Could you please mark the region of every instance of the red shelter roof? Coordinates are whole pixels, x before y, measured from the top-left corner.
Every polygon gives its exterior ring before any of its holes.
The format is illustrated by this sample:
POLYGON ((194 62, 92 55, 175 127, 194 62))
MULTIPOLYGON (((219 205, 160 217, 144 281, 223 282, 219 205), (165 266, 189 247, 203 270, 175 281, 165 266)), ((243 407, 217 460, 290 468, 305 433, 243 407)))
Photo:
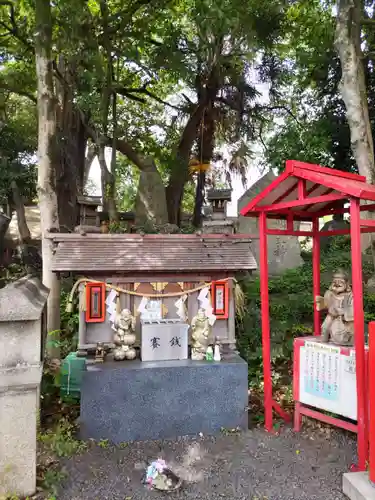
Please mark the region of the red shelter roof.
MULTIPOLYGON (((361 219, 361 210, 366 212, 375 210, 375 186, 366 183, 365 177, 302 162, 289 160, 283 173, 271 183, 246 206, 241 211, 242 216, 259 216, 260 258, 260 284, 264 387, 265 427, 269 431, 273 431, 273 410, 287 421, 291 418, 273 398, 272 381, 270 309, 267 235, 279 235, 312 236, 313 287, 312 300, 314 307, 314 336, 321 336, 321 317, 316 298, 321 295, 320 256, 320 239, 324 234, 319 228, 319 217, 330 214, 350 213, 350 229, 327 231, 330 236, 341 234, 350 234, 351 244, 351 257, 356 366, 357 408, 357 424, 353 425, 342 419, 329 416, 303 403, 299 397, 298 390, 294 391, 295 407, 294 422, 296 431, 300 430, 302 414, 358 433, 358 470, 365 471, 368 457, 368 401, 369 401, 364 329, 363 288, 361 244, 361 233, 375 232, 375 219, 361 219), (285 229, 274 229, 267 226, 267 219, 272 217, 279 219, 285 218, 287 222, 285 229), (312 221, 311 231, 294 230, 294 220, 303 220, 312 221), (361 206, 361 200, 372 201, 361 206)), ((294 375, 294 388, 299 387, 299 373, 298 368, 294 375)), ((375 417, 370 413, 372 428, 375 433, 375 417)), ((297 349, 295 360, 300 356, 297 349)), ((375 464, 375 451, 373 461, 375 464)))
POLYGON ((267 212, 269 216, 276 218, 285 218, 292 213, 295 220, 309 220, 318 215, 327 215, 333 210, 343 206, 347 199, 352 197, 366 200, 375 201, 375 186, 366 183, 366 177, 316 165, 293 160, 286 160, 286 170, 281 174, 265 189, 260 193, 246 206, 239 212, 244 216, 257 216, 262 212, 267 212))

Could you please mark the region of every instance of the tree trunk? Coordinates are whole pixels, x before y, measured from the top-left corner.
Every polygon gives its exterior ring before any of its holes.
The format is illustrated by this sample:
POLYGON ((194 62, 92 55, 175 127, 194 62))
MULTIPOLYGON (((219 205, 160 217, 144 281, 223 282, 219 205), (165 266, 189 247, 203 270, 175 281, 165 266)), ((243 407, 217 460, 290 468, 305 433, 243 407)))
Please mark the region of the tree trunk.
POLYGON ((174 163, 166 190, 169 223, 173 224, 180 225, 181 213, 180 214, 182 200, 185 186, 189 178, 189 161, 193 145, 196 139, 205 108, 205 104, 201 102, 194 111, 187 122, 177 149, 176 159, 174 163))
POLYGON ((87 152, 85 156, 84 172, 82 189, 84 190, 88 181, 92 164, 97 154, 97 149, 95 144, 91 143, 90 143, 87 148, 87 152))
POLYGON ((168 222, 167 199, 166 191, 160 174, 152 158, 139 155, 132 146, 126 141, 122 139, 117 139, 116 144, 117 150, 123 154, 138 167, 141 173, 137 193, 135 210, 136 214, 136 220, 138 225, 143 225, 148 221, 154 224, 163 225, 168 222))
MULTIPOLYGON (((337 0, 337 18, 335 40, 335 45, 340 59, 342 72, 341 85, 341 93, 346 109, 346 114, 350 130, 351 144, 352 151, 360 174, 366 177, 367 183, 375 183, 374 147, 369 115, 365 76, 361 46, 361 19, 364 7, 362 0, 337 0)), ((362 249, 363 253, 371 246, 374 271, 375 269, 375 252, 373 235, 361 234, 362 249)), ((368 212, 362 212, 362 218, 373 218, 373 214, 368 212)))
POLYGON ((135 222, 137 226, 144 226, 150 223, 153 225, 162 226, 168 224, 168 216, 166 196, 166 191, 162 180, 160 174, 151 158, 149 158, 144 160, 144 167, 140 174, 135 205, 135 222))
POLYGON ((72 75, 73 69, 60 55, 58 66, 59 77, 64 81, 56 80, 56 91, 58 103, 57 110, 57 133, 59 148, 58 150, 59 158, 56 164, 56 189, 58 204, 59 223, 61 230, 69 232, 73 231, 75 226, 79 223, 79 207, 77 201, 77 195, 82 194, 83 190, 85 163, 85 157, 87 138, 84 125, 82 122, 81 116, 74 104, 74 96, 72 91, 73 85, 71 83, 74 79, 72 75))
POLYGON ((25 208, 24 203, 17 184, 15 181, 11 181, 11 185, 13 202, 16 210, 18 230, 21 244, 27 243, 31 240, 31 236, 30 231, 27 224, 25 212, 25 208))
POLYGON ((195 200, 193 220, 193 225, 197 228, 201 227, 202 223, 203 214, 202 213, 205 196, 204 195, 206 176, 205 171, 198 172, 195 200))
POLYGON ((118 213, 116 205, 116 195, 115 178, 113 174, 108 169, 107 164, 105 158, 105 150, 104 146, 99 146, 98 158, 101 170, 102 200, 103 198, 103 212, 108 213, 109 219, 111 221, 118 221, 118 213))
MULTIPOLYGON (((198 148, 198 157, 200 162, 204 164, 209 164, 212 160, 214 151, 215 135, 215 111, 213 102, 211 101, 202 118, 202 121, 199 132, 199 137, 197 137, 198 148)), ((205 196, 205 190, 206 176, 205 172, 199 172, 198 174, 194 213, 193 224, 196 227, 201 227, 203 218, 203 207, 205 196)))
POLYGON ((189 178, 188 171, 189 157, 182 158, 178 155, 170 175, 169 181, 166 190, 166 199, 169 223, 179 226, 181 219, 181 206, 184 192, 184 188, 189 178))
POLYGON ((368 104, 364 69, 360 44, 360 33, 361 27, 360 22, 361 10, 359 0, 338 0, 337 7, 337 17, 335 45, 340 58, 342 70, 341 89, 342 97, 345 103, 351 138, 351 146, 360 174, 365 176, 369 183, 373 183, 375 179, 374 149, 368 110, 368 104))
POLYGON ((47 345, 47 355, 52 358, 59 357, 59 349, 58 345, 60 325, 60 282, 57 276, 51 269, 51 263, 53 256, 53 248, 52 241, 46 237, 49 232, 59 232, 59 225, 56 186, 56 162, 57 152, 56 129, 56 101, 54 93, 51 53, 52 37, 52 23, 51 8, 49 0, 35 0, 36 34, 35 38, 36 46, 35 50, 38 98, 38 178, 37 187, 39 202, 41 224, 42 242, 43 276, 43 284, 50 289, 47 304, 47 329, 49 335, 47 345))

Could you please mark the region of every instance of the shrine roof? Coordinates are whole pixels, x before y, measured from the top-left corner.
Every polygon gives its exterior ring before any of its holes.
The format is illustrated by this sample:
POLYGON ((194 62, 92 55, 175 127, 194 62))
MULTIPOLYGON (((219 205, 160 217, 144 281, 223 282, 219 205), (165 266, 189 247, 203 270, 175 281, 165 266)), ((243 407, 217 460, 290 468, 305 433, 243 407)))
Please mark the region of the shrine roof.
POLYGON ((210 189, 207 193, 207 199, 208 201, 219 200, 226 200, 231 201, 232 189, 210 189))
POLYGON ((57 245, 52 264, 52 271, 90 272, 99 271, 145 272, 173 272, 240 271, 257 269, 256 261, 250 247, 251 240, 243 235, 201 234, 181 235, 169 234, 165 235, 157 234, 140 235, 136 234, 52 234, 50 236, 57 245))
POLYGON ((267 212, 271 217, 284 218, 290 213, 294 214, 296 220, 308 220, 316 215, 329 214, 330 210, 343 205, 347 199, 354 197, 359 199, 375 201, 375 186, 367 183, 364 176, 288 159, 285 171, 281 174, 241 209, 240 214, 244 216, 258 216, 260 212, 267 212))

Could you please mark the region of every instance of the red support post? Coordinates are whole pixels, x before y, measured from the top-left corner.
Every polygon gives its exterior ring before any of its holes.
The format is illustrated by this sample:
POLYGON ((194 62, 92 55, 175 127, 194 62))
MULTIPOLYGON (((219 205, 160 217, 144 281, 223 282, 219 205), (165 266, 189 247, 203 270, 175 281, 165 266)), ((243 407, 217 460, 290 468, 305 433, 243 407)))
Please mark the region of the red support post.
POLYGON ((317 336, 321 335, 320 314, 317 308, 316 301, 316 297, 320 295, 320 245, 319 222, 319 218, 315 218, 313 221, 313 246, 312 251, 313 273, 313 289, 314 311, 314 335, 317 336))
POLYGON ((270 336, 270 322, 269 303, 268 280, 268 261, 267 238, 267 216, 265 212, 262 212, 259 217, 260 256, 260 283, 261 305, 262 346, 263 356, 264 393, 265 428, 270 433, 273 429, 273 412, 272 389, 271 353, 270 336))
POLYGON ((293 214, 289 214, 287 218, 287 231, 290 232, 294 232, 294 221, 293 214))
MULTIPOLYGON (((295 200, 283 202, 276 204, 266 205, 262 205, 259 209, 265 212, 278 212, 280 213, 285 210, 288 211, 288 209, 294 208, 303 207, 305 215, 309 215, 306 208, 307 206, 317 204, 324 203, 324 204, 335 201, 344 200, 348 197, 339 193, 332 193, 330 194, 322 195, 314 197, 309 197, 302 200, 295 200)), ((315 215, 311 212, 313 217, 315 215)))
POLYGON ((297 189, 298 189, 298 181, 294 184, 282 194, 274 201, 274 203, 278 203, 285 199, 288 196, 297 189))
POLYGON ((360 220, 360 225, 366 227, 371 227, 375 228, 375 220, 370 219, 368 220, 360 220))
POLYGON ((304 200, 306 197, 306 181, 303 179, 298 179, 298 199, 300 200, 304 200))
POLYGON ((350 202, 351 244, 352 268, 352 280, 353 298, 355 342, 356 364, 357 409, 357 414, 358 436, 357 440, 358 454, 358 470, 365 471, 368 457, 368 397, 366 383, 365 346, 364 325, 363 294, 362 262, 361 247, 360 214, 360 200, 356 198, 352 198, 350 202))
POLYGON ((369 474, 369 479, 375 484, 375 321, 369 323, 369 342, 368 365, 369 401, 369 474))

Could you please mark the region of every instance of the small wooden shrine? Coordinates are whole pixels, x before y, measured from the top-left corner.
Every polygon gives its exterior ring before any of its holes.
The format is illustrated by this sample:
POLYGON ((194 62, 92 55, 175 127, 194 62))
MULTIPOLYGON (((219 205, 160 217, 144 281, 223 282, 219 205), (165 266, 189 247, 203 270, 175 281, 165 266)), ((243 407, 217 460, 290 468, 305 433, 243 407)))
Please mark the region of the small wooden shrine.
POLYGON ((114 443, 138 440, 175 438, 179 436, 217 433, 223 428, 248 428, 248 366, 235 351, 235 298, 238 286, 234 278, 238 272, 252 272, 257 266, 250 247, 251 241, 243 235, 197 234, 186 235, 86 234, 51 234, 56 247, 52 269, 57 273, 73 273, 79 279, 71 293, 70 300, 79 292, 79 356, 87 356, 82 378, 80 422, 82 437, 98 440, 107 439, 114 443), (215 356, 213 356, 211 338, 215 343, 215 356), (88 355, 95 350, 95 358, 88 355))
POLYGON ((111 325, 111 312, 108 307, 108 298, 112 287, 116 290, 117 311, 128 309, 137 319, 136 330, 137 344, 140 344, 140 322, 141 312, 152 311, 153 317, 160 320, 176 320, 182 299, 186 314, 186 322, 191 321, 201 306, 202 289, 209 288, 211 303, 216 320, 213 326, 213 334, 223 345, 235 349, 235 328, 234 275, 240 272, 251 272, 258 268, 250 247, 251 240, 243 235, 197 234, 188 235, 90 234, 57 234, 52 237, 56 247, 52 270, 60 274, 68 272, 86 279, 80 285, 79 351, 85 352, 95 349, 98 342, 111 346, 113 337, 111 325))
POLYGON ((99 216, 98 207, 101 206, 101 196, 91 196, 77 195, 77 203, 79 207, 79 224, 83 226, 86 225, 95 226, 99 225, 99 216))

